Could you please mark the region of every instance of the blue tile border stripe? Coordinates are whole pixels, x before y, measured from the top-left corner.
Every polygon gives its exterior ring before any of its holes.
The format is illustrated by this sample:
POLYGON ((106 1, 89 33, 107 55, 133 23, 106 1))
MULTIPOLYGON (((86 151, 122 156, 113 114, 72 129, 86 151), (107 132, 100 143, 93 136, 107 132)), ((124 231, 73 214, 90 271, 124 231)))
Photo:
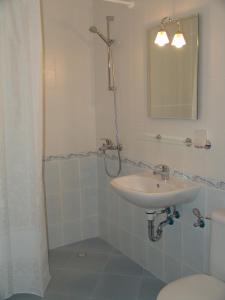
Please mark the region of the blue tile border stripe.
POLYGON ((73 153, 62 155, 51 155, 44 158, 43 161, 46 162, 57 160, 68 160, 76 158, 82 158, 86 157, 95 156, 97 155, 97 152, 93 151, 87 151, 89 152, 73 153))
MULTIPOLYGON (((171 170, 172 175, 176 176, 175 177, 187 179, 193 182, 209 186, 210 187, 218 189, 223 190, 225 191, 225 181, 210 178, 204 177, 198 175, 186 174, 180 171, 176 170, 171 170)), ((48 156, 43 159, 44 162, 48 162, 58 160, 68 160, 78 158, 84 158, 94 156, 98 157, 102 157, 104 156, 100 153, 96 151, 86 151, 88 152, 72 153, 71 153, 63 155, 52 155, 48 156)), ((125 164, 131 165, 137 167, 141 169, 153 170, 155 166, 154 164, 148 163, 127 158, 128 157, 122 157, 122 162, 125 164)), ((116 155, 107 155, 107 159, 108 158, 112 160, 116 160, 118 159, 116 155)))

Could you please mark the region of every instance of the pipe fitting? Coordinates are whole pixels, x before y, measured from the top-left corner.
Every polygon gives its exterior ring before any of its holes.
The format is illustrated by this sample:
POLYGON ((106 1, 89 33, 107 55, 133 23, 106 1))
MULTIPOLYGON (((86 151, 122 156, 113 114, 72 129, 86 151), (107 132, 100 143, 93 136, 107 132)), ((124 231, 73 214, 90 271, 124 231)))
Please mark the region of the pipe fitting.
POLYGON ((159 241, 161 239, 163 232, 163 228, 167 225, 173 225, 174 223, 174 219, 178 219, 180 217, 180 213, 177 210, 175 206, 174 206, 171 208, 169 207, 165 209, 157 210, 151 210, 146 212, 146 213, 148 217, 148 236, 150 241, 155 242, 159 241), (161 214, 166 214, 166 217, 156 228, 155 223, 158 215, 163 215, 161 214))
POLYGON ((199 209, 195 208, 192 211, 194 216, 196 217, 196 220, 194 224, 193 225, 194 227, 198 227, 203 228, 205 227, 205 219, 202 215, 199 209))

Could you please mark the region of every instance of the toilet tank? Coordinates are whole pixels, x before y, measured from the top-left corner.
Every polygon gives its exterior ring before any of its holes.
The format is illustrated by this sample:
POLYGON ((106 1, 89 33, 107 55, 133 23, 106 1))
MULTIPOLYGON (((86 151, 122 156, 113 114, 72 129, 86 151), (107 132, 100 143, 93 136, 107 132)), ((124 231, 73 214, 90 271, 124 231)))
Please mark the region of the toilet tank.
POLYGON ((211 237, 210 256, 210 273, 215 277, 221 280, 225 281, 225 209, 220 209, 213 212, 212 215, 211 237))

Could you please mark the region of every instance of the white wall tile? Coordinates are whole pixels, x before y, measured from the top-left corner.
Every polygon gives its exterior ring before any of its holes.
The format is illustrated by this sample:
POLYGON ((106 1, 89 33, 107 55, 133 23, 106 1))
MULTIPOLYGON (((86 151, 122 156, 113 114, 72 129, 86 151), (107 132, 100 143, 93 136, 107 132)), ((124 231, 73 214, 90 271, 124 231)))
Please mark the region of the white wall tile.
POLYGON ((119 226, 123 229, 128 232, 132 232, 132 227, 133 211, 134 207, 126 201, 123 200, 125 199, 121 199, 119 202, 119 226))
POLYGON ((147 270, 148 270, 153 273, 156 277, 162 279, 163 277, 163 268, 164 262, 163 253, 158 249, 151 246, 147 243, 146 242, 145 250, 146 248, 147 262, 147 270))
POLYGON ((113 220, 113 223, 117 225, 118 225, 119 219, 119 200, 120 202, 118 195, 111 189, 110 188, 109 193, 107 198, 108 212, 108 217, 113 220))
POLYGON ((119 248, 121 251, 122 252, 129 257, 132 257, 133 253, 132 237, 130 233, 127 232, 120 228, 119 235, 119 243, 120 247, 119 248))
POLYGON ((109 239, 108 235, 109 236, 108 232, 109 234, 109 224, 106 219, 101 217, 100 215, 99 217, 99 236, 105 240, 108 241, 109 239))
POLYGON ((88 157, 82 158, 80 160, 80 175, 81 187, 84 188, 88 186, 89 187, 96 187, 97 185, 97 158, 94 156, 90 156, 92 157, 88 157))
POLYGON ((115 224, 109 223, 109 240, 110 244, 112 244, 115 248, 119 249, 120 247, 120 239, 119 241, 120 236, 119 232, 120 230, 116 223, 115 224))
POLYGON ((209 264, 210 254, 211 232, 211 224, 209 220, 208 222, 207 220, 206 225, 204 232, 204 259, 203 272, 207 274, 209 273, 209 264))
POLYGON ((203 272, 204 266, 204 229, 198 228, 194 228, 193 226, 185 225, 183 227, 183 262, 188 265, 192 267, 194 269, 200 271, 198 272, 203 272))
POLYGON ((43 11, 45 47, 45 134, 45 153, 49 155, 71 153, 93 150, 96 148, 96 134, 95 117, 94 92, 93 45, 93 37, 87 29, 93 24, 93 19, 92 0, 66 0, 66 10, 64 2, 60 0, 49 0, 43 2, 43 11))
POLYGON ((47 214, 47 218, 49 230, 49 242, 52 248, 76 242, 84 238, 89 238, 97 236, 99 232, 98 209, 97 180, 96 181, 97 167, 95 161, 91 157, 82 157, 78 158, 65 160, 46 162, 45 167, 48 171, 46 174, 45 179, 46 190, 54 192, 51 194, 46 193, 47 214), (95 180, 88 180, 81 185, 81 179, 84 173, 81 176, 80 169, 81 164, 82 166, 82 170, 87 173, 90 172, 90 176, 94 176, 95 180), (52 177, 48 180, 46 176, 52 177))
POLYGON ((166 255, 165 258, 165 266, 164 273, 165 271, 164 278, 165 282, 168 282, 166 283, 179 279, 181 276, 181 262, 174 259, 166 255))
POLYGON ((96 188, 87 188, 82 190, 82 218, 84 218, 98 215, 98 207, 97 192, 96 188))
POLYGON ((65 222, 63 225, 63 244, 65 245, 74 243, 79 241, 82 240, 82 229, 81 220, 77 220, 73 222, 65 222))
POLYGON ((199 274, 199 271, 195 270, 191 267, 187 265, 183 264, 182 263, 181 270, 181 276, 184 277, 194 275, 199 274))
POLYGON ((145 266, 147 258, 146 259, 146 254, 145 243, 143 239, 139 239, 138 237, 134 236, 132 236, 132 247, 133 251, 132 255, 132 259, 136 262, 142 266, 146 269, 146 266, 145 266))
POLYGON ((103 188, 99 188, 101 189, 98 189, 98 212, 100 217, 106 219, 108 215, 108 203, 107 194, 107 190, 103 188))
POLYGON ((44 174, 45 184, 45 190, 46 194, 55 194, 59 193, 60 183, 59 174, 58 161, 57 161, 46 162, 45 166, 44 170, 45 170, 44 174))
POLYGON ((46 197, 47 216, 48 220, 48 224, 52 225, 56 224, 60 222, 62 217, 61 206, 59 194, 48 194, 46 197))
POLYGON ((77 159, 73 159, 69 160, 62 160, 60 161, 61 177, 62 187, 64 191, 71 191, 75 189, 80 187, 79 168, 79 160, 77 159))
POLYGON ((99 157, 97 159, 97 175, 98 179, 99 187, 103 187, 106 188, 107 178, 105 174, 104 165, 103 159, 99 157))
POLYGON ((220 190, 212 188, 207 188, 206 201, 207 210, 207 214, 209 215, 215 210, 221 208, 225 208, 225 191, 220 190))
POLYGON ((65 192, 63 194, 63 205, 62 203, 63 209, 63 218, 64 220, 73 222, 74 221, 81 218, 81 193, 79 189, 76 189, 76 190, 65 192))
POLYGON ((175 221, 174 225, 170 226, 166 226, 164 229, 163 235, 164 241, 164 250, 167 255, 175 259, 180 261, 182 257, 182 231, 181 222, 179 221, 175 221))
POLYGON ((60 223, 58 224, 56 224, 52 225, 48 224, 48 237, 49 249, 53 249, 64 245, 63 238, 63 229, 60 223))
POLYGON ((134 234, 141 237, 144 240, 148 239, 147 238, 147 217, 145 213, 144 209, 136 207, 135 207, 132 220, 132 230, 133 234, 134 234))
POLYGON ((92 217, 83 218, 82 221, 82 237, 83 239, 87 239, 99 236, 99 223, 98 216, 90 216, 92 217))

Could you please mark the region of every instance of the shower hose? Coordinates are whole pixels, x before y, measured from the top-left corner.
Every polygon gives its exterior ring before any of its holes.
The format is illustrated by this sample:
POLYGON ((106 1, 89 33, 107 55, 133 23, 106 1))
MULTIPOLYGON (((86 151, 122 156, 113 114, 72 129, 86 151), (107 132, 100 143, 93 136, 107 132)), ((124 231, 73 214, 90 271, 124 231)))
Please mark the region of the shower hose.
POLYGON ((121 148, 119 138, 118 118, 117 103, 117 92, 115 88, 113 90, 113 95, 114 113, 114 121, 115 131, 116 147, 118 158, 118 169, 116 173, 114 174, 112 174, 109 170, 107 162, 107 156, 105 151, 104 153, 104 163, 105 171, 108 176, 112 178, 118 177, 120 173, 122 168, 121 156, 120 154, 121 148))

